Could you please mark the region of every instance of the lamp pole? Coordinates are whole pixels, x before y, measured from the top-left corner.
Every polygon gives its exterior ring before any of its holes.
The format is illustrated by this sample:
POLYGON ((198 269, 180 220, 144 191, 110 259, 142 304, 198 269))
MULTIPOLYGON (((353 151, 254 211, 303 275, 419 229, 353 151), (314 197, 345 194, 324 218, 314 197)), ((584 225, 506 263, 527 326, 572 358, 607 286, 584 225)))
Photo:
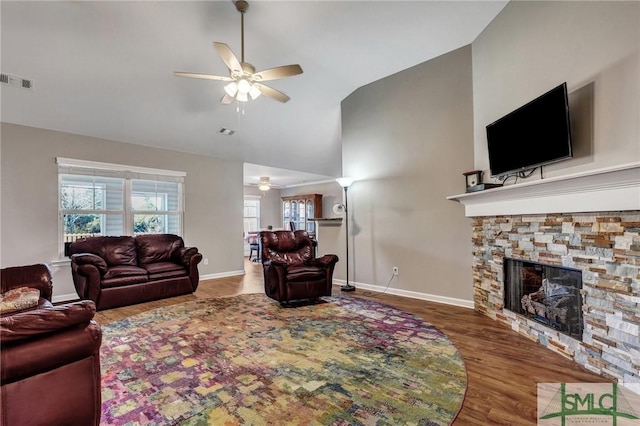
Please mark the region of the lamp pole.
POLYGON ((354 180, 352 178, 338 178, 337 181, 343 188, 344 190, 345 221, 346 219, 345 227, 346 239, 345 243, 346 251, 346 285, 341 286, 341 291, 355 291, 355 286, 349 284, 349 223, 348 194, 348 188, 354 180))

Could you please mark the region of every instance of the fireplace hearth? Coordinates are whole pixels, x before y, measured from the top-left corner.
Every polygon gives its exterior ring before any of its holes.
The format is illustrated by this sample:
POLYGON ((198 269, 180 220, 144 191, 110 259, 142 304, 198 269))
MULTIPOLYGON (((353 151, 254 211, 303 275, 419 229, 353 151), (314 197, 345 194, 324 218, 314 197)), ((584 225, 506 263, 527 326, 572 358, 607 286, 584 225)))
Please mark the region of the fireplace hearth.
POLYGON ((506 258, 504 262, 504 308, 545 325, 576 339, 582 341, 583 324, 582 309, 582 274, 580 270, 543 264, 535 262, 506 258))

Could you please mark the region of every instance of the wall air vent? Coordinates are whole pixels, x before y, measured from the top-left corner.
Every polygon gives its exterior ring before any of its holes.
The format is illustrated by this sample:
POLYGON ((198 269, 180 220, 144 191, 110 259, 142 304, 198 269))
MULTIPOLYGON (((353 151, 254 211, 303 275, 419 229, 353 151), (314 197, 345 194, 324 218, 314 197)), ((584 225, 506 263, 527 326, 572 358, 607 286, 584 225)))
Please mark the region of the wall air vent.
POLYGON ((4 73, 0 73, 0 83, 15 87, 26 89, 33 90, 34 86, 33 84, 33 80, 26 79, 21 77, 4 73))
POLYGON ((235 130, 229 129, 223 127, 218 130, 218 133, 230 136, 234 134, 235 132, 235 130))

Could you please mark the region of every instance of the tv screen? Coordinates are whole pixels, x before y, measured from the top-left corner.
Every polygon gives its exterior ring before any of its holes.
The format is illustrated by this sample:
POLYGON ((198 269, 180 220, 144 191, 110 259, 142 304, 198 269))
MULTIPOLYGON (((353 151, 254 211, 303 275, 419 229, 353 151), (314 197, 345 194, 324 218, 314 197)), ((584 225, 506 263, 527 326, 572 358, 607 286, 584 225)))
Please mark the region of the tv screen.
POLYGON ((539 166, 567 159, 572 157, 572 152, 568 98, 566 83, 563 83, 507 115, 486 126, 489 160, 492 177, 499 177, 529 170, 539 166))

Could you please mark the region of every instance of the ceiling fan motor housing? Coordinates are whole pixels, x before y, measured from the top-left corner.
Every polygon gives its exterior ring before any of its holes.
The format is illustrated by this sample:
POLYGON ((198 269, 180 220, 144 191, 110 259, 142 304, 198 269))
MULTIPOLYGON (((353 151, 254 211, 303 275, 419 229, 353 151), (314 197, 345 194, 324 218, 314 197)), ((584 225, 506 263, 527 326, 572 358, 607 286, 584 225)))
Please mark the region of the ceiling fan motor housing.
POLYGON ((239 12, 243 13, 247 10, 249 5, 247 1, 243 0, 237 0, 235 3, 236 8, 239 12))

